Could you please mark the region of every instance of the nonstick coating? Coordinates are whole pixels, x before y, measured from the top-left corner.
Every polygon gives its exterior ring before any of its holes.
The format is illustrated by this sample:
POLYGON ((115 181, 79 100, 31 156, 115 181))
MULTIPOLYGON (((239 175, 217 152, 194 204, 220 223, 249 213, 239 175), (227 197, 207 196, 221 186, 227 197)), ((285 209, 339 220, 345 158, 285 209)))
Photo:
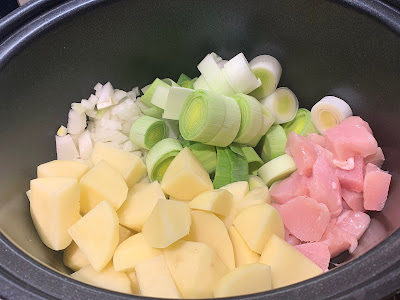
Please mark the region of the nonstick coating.
POLYGON ((314 279, 271 292, 242 297, 248 299, 322 299, 326 298, 379 299, 389 295, 400 288, 400 131, 400 13, 398 9, 382 2, 369 0, 324 1, 310 0, 205 1, 119 0, 115 1, 81 0, 59 1, 33 0, 30 4, 19 9, 0 22, 0 137, 2 142, 0 164, 0 295, 8 299, 130 299, 134 297, 100 289, 77 282, 61 274, 70 272, 62 264, 61 255, 46 248, 41 242, 33 226, 25 193, 29 188, 29 180, 35 177, 37 165, 55 158, 54 135, 59 125, 66 124, 69 105, 88 96, 97 82, 111 81, 115 87, 125 89, 146 85, 157 76, 177 78, 181 72, 193 76, 197 75, 196 65, 208 52, 215 51, 226 59, 242 51, 249 59, 260 54, 269 54, 278 58, 284 68, 280 86, 289 86, 298 97, 301 105, 309 108, 325 95, 335 95, 348 101, 355 114, 361 116, 369 122, 379 143, 383 148, 387 159, 383 167, 391 172, 393 176, 388 203, 382 213, 371 213, 372 222, 354 255, 345 253, 334 260, 343 266, 314 279))

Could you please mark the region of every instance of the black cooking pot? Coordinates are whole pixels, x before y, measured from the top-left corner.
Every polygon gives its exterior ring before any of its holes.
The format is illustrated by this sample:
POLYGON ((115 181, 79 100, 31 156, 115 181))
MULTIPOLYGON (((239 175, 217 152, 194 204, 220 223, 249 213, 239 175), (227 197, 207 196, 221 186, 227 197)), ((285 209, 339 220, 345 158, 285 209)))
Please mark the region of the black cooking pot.
POLYGON ((36 177, 36 165, 55 158, 54 134, 59 125, 67 123, 67 112, 71 103, 89 95, 95 83, 110 81, 117 87, 124 89, 145 85, 157 76, 176 78, 182 72, 195 76, 197 63, 209 52, 214 51, 227 59, 242 51, 249 59, 260 54, 270 54, 278 58, 284 68, 280 85, 290 87, 297 95, 302 106, 310 107, 325 95, 335 95, 348 101, 356 115, 360 115, 369 122, 379 143, 383 148, 387 159, 383 168, 389 170, 393 176, 389 198, 383 213, 371 213, 371 226, 360 241, 360 246, 353 255, 344 253, 333 261, 343 265, 325 274, 301 283, 269 292, 241 297, 245 299, 377 299, 387 297, 400 287, 400 163, 400 13, 394 0, 389 5, 381 1, 361 0, 321 1, 306 0, 212 1, 79 0, 61 1, 35 0, 0 21, 0 139, 2 143, 0 161, 0 295, 8 299, 130 299, 134 297, 97 288, 75 281, 67 276, 69 270, 63 266, 60 253, 52 251, 42 244, 33 226, 25 193, 29 188, 29 180, 36 177))

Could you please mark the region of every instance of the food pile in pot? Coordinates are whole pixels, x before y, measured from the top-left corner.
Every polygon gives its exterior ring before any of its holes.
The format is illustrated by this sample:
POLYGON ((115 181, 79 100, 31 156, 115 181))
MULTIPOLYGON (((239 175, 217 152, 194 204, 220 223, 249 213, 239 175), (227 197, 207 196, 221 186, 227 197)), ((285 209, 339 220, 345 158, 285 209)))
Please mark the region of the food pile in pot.
POLYGON ((282 70, 279 62, 273 56, 261 55, 248 62, 242 52, 228 61, 211 52, 198 65, 199 77, 190 78, 183 73, 176 82, 171 79, 158 79, 142 89, 135 88, 128 92, 116 89, 109 83, 96 85, 94 94, 78 103, 73 103, 69 112, 67 127, 61 126, 56 135, 57 159, 40 165, 27 193, 33 222, 44 244, 55 251, 63 251, 63 263, 73 271, 72 278, 89 284, 119 292, 166 298, 201 298, 243 295, 276 289, 308 279, 328 271, 330 259, 345 251, 353 252, 370 222, 368 211, 381 211, 387 199, 391 176, 380 168, 385 158, 368 123, 358 116, 353 116, 352 108, 343 100, 334 96, 327 96, 316 102, 311 111, 299 107, 299 100, 289 88, 278 86, 282 70))

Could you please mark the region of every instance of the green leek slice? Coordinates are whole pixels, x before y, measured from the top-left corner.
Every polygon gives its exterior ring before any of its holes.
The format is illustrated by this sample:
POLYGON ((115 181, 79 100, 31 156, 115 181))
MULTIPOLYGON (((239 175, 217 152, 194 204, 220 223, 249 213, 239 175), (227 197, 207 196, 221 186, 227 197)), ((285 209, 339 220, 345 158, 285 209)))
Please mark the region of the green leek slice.
POLYGON ((197 77, 195 78, 190 81, 185 81, 182 85, 183 89, 184 88, 194 89, 194 82, 198 79, 197 77))
POLYGON ((261 104, 270 110, 273 114, 275 118, 275 124, 282 124, 291 121, 295 116, 297 112, 299 104, 297 98, 293 92, 289 88, 282 87, 275 90, 272 94, 265 98, 260 100, 261 104))
POLYGON ((169 78, 165 78, 161 80, 163 81, 163 82, 167 84, 171 87, 178 87, 179 85, 171 79, 169 78))
POLYGON ((261 157, 264 162, 267 162, 275 158, 284 154, 286 145, 287 137, 285 132, 281 125, 273 125, 266 134, 260 142, 261 153, 261 157))
POLYGON ((134 144, 142 148, 149 150, 157 143, 163 139, 168 136, 168 128, 165 122, 156 118, 151 117, 147 116, 142 116, 136 120, 133 124, 131 128, 130 135, 130 141, 134 144))
POLYGON ((192 79, 183 73, 179 76, 179 78, 177 82, 178 85, 182 87, 182 84, 187 81, 191 81, 192 79))
POLYGON ((205 81, 205 77, 201 75, 197 80, 193 82, 193 89, 198 90, 211 90, 211 89, 206 80, 205 81))
POLYGON ((164 109, 166 104, 170 88, 171 87, 165 87, 160 85, 156 87, 156 88, 151 99, 151 104, 159 108, 164 109))
POLYGON ((232 96, 238 104, 240 109, 241 117, 240 127, 237 135, 234 141, 238 143, 246 144, 253 140, 258 134, 263 124, 263 118, 262 109, 261 105, 258 100, 253 97, 243 94, 236 94, 232 96))
POLYGON ((174 120, 170 120, 166 119, 164 120, 163 120, 168 128, 168 137, 171 138, 178 138, 179 134, 180 136, 179 129, 179 125, 178 121, 174 120))
POLYGON ((195 143, 193 144, 188 146, 189 148, 192 152, 197 158, 203 166, 208 173, 211 174, 215 172, 216 168, 217 161, 217 157, 216 148, 213 146, 200 143, 195 143))
POLYGON ((146 163, 147 167, 148 175, 151 181, 157 181, 161 182, 163 176, 169 165, 172 161, 183 148, 177 139, 167 138, 162 140, 152 147, 148 153, 146 157, 146 163))
POLYGON ((281 180, 287 178, 291 174, 297 169, 296 165, 292 157, 286 154, 279 156, 264 164, 258 171, 258 175, 266 184, 269 188, 275 181, 281 180))
POLYGON ((288 136, 290 132, 294 131, 295 133, 300 135, 305 136, 309 133, 316 133, 317 131, 313 124, 311 119, 311 115, 310 111, 304 108, 300 108, 297 112, 295 118, 291 121, 285 124, 283 127, 285 131, 287 136, 288 136))
POLYGON ((244 156, 246 159, 248 163, 248 170, 249 174, 253 174, 253 172, 257 171, 264 163, 254 149, 255 148, 249 147, 244 147, 241 149, 244 154, 244 156))
POLYGON ((275 122, 275 118, 271 112, 266 108, 264 106, 260 106, 262 107, 263 120, 262 125, 259 130, 257 134, 252 140, 247 143, 249 146, 254 147, 259 143, 262 138, 275 122))
POLYGON ((168 97, 167 97, 162 117, 165 119, 175 120, 179 120, 179 116, 184 103, 190 94, 194 92, 194 90, 186 88, 180 87, 171 87, 169 90, 168 97))
POLYGON ((161 109, 157 107, 153 106, 154 107, 149 107, 142 110, 143 114, 146 114, 144 115, 149 116, 155 118, 160 119, 162 115, 162 109, 161 109))
POLYGON ((213 183, 215 189, 217 189, 231 183, 239 181, 248 181, 248 165, 246 159, 240 155, 234 153, 231 149, 225 148, 217 147, 217 165, 215 173, 215 177, 213 183))
POLYGON ((281 65, 277 59, 269 55, 260 55, 251 60, 249 64, 255 75, 257 77, 261 80, 262 85, 250 93, 251 95, 258 99, 264 98, 272 94, 276 89, 280 79, 282 71, 281 65))
POLYGON ((259 177, 256 175, 249 175, 248 184, 249 182, 249 190, 251 190, 257 187, 262 187, 266 186, 265 182, 259 177))
POLYGON ((170 85, 169 85, 163 81, 158 78, 156 78, 152 84, 145 90, 144 94, 140 99, 140 101, 149 107, 154 107, 154 106, 151 102, 152 97, 155 91, 158 86, 162 86, 166 88, 170 88, 170 85))

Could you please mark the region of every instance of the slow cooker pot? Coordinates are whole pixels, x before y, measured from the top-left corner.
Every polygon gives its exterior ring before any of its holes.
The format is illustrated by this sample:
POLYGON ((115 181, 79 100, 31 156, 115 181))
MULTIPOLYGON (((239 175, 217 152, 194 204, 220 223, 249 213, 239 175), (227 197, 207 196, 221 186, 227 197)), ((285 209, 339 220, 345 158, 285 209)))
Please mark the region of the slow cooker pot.
POLYGON ((36 177, 36 165, 55 158, 54 134, 60 124, 66 124, 70 102, 78 101, 89 94, 95 83, 110 81, 117 87, 125 89, 145 85, 157 76, 177 78, 182 71, 194 76, 198 73, 195 67, 206 53, 214 51, 227 59, 242 51, 249 59, 260 54, 270 54, 278 58, 284 68, 280 85, 290 87, 297 95, 302 105, 309 108, 323 96, 331 94, 347 100, 355 113, 369 122, 379 143, 383 147, 386 158, 383 168, 389 170, 393 176, 388 202, 382 213, 371 213, 372 224, 360 241, 360 246, 352 255, 345 253, 333 260, 332 271, 305 282, 264 293, 240 297, 244 299, 375 299, 387 297, 400 289, 400 152, 400 12, 395 0, 389 2, 366 0, 317 1, 309 0, 210 1, 74 0, 64 1, 34 0, 0 21, 0 135, 1 139, 0 174, 0 296, 9 299, 129 299, 137 297, 100 289, 75 281, 67 276, 70 272, 62 263, 62 254, 52 251, 42 244, 33 226, 25 193, 29 188, 29 180, 36 177))

